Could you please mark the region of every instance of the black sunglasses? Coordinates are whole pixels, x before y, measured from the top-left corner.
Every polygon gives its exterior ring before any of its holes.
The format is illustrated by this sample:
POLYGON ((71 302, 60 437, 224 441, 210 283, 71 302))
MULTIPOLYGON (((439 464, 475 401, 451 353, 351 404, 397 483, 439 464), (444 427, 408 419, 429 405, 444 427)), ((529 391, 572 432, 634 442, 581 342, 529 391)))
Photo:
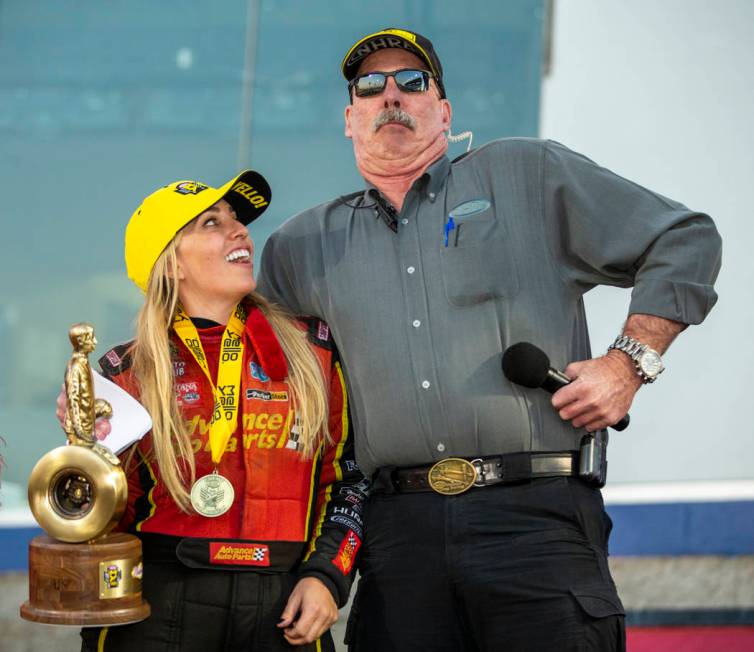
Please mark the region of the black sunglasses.
POLYGON ((413 69, 404 69, 391 72, 372 72, 352 79, 349 83, 349 93, 352 88, 358 97, 365 97, 380 94, 386 87, 388 77, 393 77, 397 86, 401 91, 411 93, 428 91, 429 87, 430 73, 426 71, 413 69))

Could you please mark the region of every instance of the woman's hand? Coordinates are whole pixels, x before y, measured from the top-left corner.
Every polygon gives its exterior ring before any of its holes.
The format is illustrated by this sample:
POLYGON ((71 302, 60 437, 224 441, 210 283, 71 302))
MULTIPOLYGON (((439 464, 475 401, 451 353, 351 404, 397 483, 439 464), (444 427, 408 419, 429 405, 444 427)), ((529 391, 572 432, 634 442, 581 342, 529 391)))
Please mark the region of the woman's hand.
MULTIPOLYGON (((64 426, 66 407, 67 409, 67 401, 65 391, 65 387, 63 384, 61 391, 56 400, 56 416, 62 428, 64 426)), ((104 440, 111 432, 111 424, 107 418, 96 418, 94 427, 95 431, 95 437, 100 441, 104 440)))
POLYGON ((292 645, 304 645, 315 641, 335 623, 338 617, 338 611, 337 606, 330 591, 321 580, 313 577, 305 577, 298 581, 291 594, 277 626, 283 629, 286 640, 292 645))

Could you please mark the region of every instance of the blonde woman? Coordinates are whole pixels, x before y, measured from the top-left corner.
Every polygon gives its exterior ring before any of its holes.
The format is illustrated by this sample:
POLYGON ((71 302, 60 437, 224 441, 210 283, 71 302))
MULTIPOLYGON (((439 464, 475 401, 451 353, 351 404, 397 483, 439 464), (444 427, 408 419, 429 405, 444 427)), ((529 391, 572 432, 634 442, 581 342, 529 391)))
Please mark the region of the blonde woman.
POLYGON ((217 189, 195 181, 173 182, 144 199, 126 228, 125 255, 129 277, 146 293, 134 341, 108 351, 99 362, 105 375, 139 399, 152 416, 153 430, 122 457, 129 480, 128 508, 119 528, 138 534, 144 545, 143 588, 153 614, 140 624, 82 631, 84 650, 242 650, 333 649, 328 630, 347 597, 362 536, 361 513, 366 486, 354 462, 343 376, 325 323, 293 320, 254 292, 253 245, 245 226, 265 211, 270 199, 269 187, 260 175, 248 170, 217 189))

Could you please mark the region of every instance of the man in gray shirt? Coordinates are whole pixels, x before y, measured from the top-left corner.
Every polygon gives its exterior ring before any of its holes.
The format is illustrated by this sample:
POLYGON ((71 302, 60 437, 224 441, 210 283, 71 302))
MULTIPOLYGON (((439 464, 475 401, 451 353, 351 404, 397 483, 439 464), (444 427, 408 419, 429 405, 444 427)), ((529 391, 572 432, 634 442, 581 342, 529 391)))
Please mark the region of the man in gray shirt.
MULTIPOLYGON (((532 139, 495 140, 451 162, 446 156, 452 109, 445 93, 440 62, 429 39, 405 30, 386 29, 358 40, 341 64, 352 100, 345 110, 346 130, 367 188, 306 211, 287 221, 268 241, 262 256, 260 290, 295 313, 319 316, 329 324, 344 360, 356 436, 357 462, 376 482, 364 533, 361 577, 347 633, 354 650, 519 650, 624 649, 623 610, 607 567, 607 542, 610 526, 598 488, 578 477, 579 446, 586 433, 597 433, 625 416, 641 383, 652 382, 663 367, 659 357, 686 325, 700 323, 717 300, 712 285, 720 265, 720 239, 709 217, 627 181, 557 143, 532 139), (634 288, 628 317, 613 350, 592 360, 582 296, 597 283, 634 288), (500 373, 503 350, 520 340, 535 343, 574 381, 553 395, 512 384, 500 373)), ((362 523, 350 516, 354 534, 362 541, 362 523)))

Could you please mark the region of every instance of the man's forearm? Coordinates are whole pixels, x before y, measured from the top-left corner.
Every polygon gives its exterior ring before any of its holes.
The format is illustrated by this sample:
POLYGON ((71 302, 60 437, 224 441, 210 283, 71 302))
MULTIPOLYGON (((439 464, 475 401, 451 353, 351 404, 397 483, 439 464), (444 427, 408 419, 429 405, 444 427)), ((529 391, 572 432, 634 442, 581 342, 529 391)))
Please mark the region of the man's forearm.
POLYGON ((650 347, 662 354, 667 350, 679 333, 686 329, 687 324, 652 315, 642 314, 630 314, 624 326, 623 334, 633 338, 650 347))
MULTIPOLYGON (((647 345, 661 354, 665 353, 678 334, 687 328, 687 324, 652 315, 636 313, 629 315, 623 329, 623 334, 647 345)), ((637 376, 635 366, 629 356, 620 351, 614 349, 607 352, 608 357, 620 362, 626 373, 628 378, 635 380, 637 376)), ((641 387, 638 382, 635 389, 641 387)))

